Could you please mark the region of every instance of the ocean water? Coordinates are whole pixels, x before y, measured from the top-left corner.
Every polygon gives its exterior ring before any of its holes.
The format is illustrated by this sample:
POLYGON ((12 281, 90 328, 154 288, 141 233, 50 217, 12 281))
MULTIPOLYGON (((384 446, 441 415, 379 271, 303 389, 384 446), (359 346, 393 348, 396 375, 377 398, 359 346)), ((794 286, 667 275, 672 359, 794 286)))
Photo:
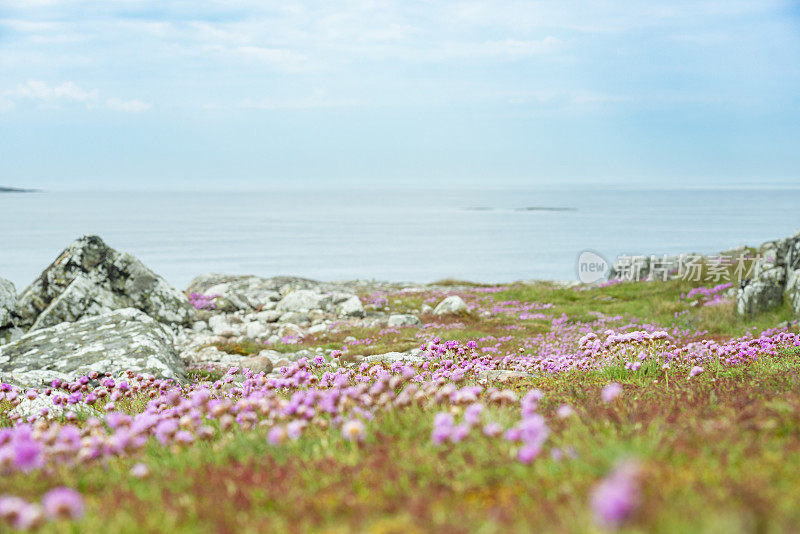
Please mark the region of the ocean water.
POLYGON ((363 278, 398 281, 428 282, 448 277, 486 282, 502 282, 538 278, 576 280, 575 264, 578 253, 589 248, 611 259, 620 254, 708 253, 791 235, 800 229, 800 189, 637 190, 575 187, 570 189, 526 190, 335 190, 285 190, 250 192, 53 192, 0 194, 0 276, 11 280, 21 291, 73 240, 82 234, 97 234, 117 250, 131 252, 177 287, 183 288, 196 275, 209 272, 270 276, 285 274, 324 280, 363 278), (527 209, 543 207, 569 209, 561 210, 527 209))

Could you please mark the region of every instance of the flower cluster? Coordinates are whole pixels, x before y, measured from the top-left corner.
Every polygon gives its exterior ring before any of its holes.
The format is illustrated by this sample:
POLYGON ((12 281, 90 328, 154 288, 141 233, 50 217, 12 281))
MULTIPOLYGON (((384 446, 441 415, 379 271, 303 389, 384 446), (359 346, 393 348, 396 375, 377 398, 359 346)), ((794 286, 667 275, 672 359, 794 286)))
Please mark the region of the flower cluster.
POLYGON ((59 487, 51 490, 44 495, 40 504, 30 502, 20 497, 5 495, 0 496, 0 518, 17 530, 29 530, 41 526, 45 521, 70 520, 76 520, 84 515, 84 504, 82 496, 76 491, 70 488, 59 487))
POLYGON ((201 310, 205 310, 216 309, 215 299, 221 296, 216 294, 212 295, 206 295, 198 293, 190 293, 188 296, 189 301, 195 309, 201 310))

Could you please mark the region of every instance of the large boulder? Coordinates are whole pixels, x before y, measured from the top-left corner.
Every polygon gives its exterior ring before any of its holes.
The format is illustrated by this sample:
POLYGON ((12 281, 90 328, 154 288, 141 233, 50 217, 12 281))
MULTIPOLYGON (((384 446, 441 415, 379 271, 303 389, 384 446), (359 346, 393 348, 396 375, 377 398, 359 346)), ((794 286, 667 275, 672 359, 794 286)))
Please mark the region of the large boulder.
POLYGON ((136 308, 162 323, 190 325, 194 316, 194 309, 184 295, 130 254, 118 252, 107 246, 98 236, 84 236, 74 242, 20 295, 18 304, 21 324, 36 329, 128 307, 136 308))
POLYGON ((11 325, 17 312, 17 295, 13 283, 0 277, 0 329, 11 325))
POLYGON ((98 316, 84 318, 74 323, 65 323, 31 332, 16 341, 0 347, 0 369, 3 379, 24 386, 36 386, 55 378, 74 379, 94 371, 116 375, 128 370, 182 381, 186 378, 184 364, 174 349, 172 336, 163 325, 138 309, 126 308, 98 316))
POLYGON ((4 344, 20 337, 24 334, 24 330, 17 326, 19 321, 18 312, 18 304, 17 297, 14 285, 10 281, 0 278, 0 345, 4 344))
POLYGON ((750 316, 780 306, 783 298, 785 283, 785 269, 778 267, 771 267, 763 269, 756 278, 743 282, 737 294, 737 313, 750 316))
POLYGON ((800 277, 797 273, 800 268, 800 232, 792 237, 764 243, 758 250, 759 259, 753 270, 753 277, 741 283, 737 296, 737 312, 742 315, 752 315, 775 308, 781 305, 786 297, 796 314, 800 314, 800 277))
POLYGON ((784 294, 786 299, 789 303, 795 315, 800 316, 800 269, 796 269, 789 271, 784 294))

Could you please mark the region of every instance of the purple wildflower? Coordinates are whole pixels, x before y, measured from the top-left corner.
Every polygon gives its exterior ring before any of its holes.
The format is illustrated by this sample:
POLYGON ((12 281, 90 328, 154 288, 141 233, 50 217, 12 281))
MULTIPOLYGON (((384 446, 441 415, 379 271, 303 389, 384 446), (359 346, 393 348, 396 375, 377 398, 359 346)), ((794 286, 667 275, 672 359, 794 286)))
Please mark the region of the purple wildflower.
POLYGON ((42 505, 47 516, 54 519, 76 519, 81 517, 84 512, 84 504, 82 496, 78 492, 73 489, 64 487, 58 487, 46 493, 42 500, 42 505))
POLYGON ((693 366, 689 373, 689 378, 692 378, 698 375, 704 371, 704 368, 699 366, 693 366))
POLYGON ((604 402, 609 403, 615 399, 622 391, 622 386, 618 383, 614 382, 609 384, 604 387, 601 393, 601 397, 604 402))
POLYGON ((638 483, 639 468, 637 464, 629 461, 622 464, 615 469, 600 482, 593 490, 591 496, 591 507, 596 521, 603 526, 607 527, 616 528, 628 519, 639 503, 640 497, 638 483))

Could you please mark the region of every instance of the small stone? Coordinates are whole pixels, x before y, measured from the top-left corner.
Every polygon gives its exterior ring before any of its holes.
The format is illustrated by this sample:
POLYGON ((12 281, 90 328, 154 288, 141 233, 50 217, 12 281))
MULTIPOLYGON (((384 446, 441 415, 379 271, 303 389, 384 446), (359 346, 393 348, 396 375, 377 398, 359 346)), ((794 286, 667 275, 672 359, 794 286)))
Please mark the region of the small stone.
POLYGON ((307 316, 308 320, 313 324, 320 323, 325 318, 325 314, 322 310, 318 309, 314 309, 309 312, 307 316))
POLYGON ((510 370, 486 370, 488 371, 483 371, 477 374, 477 378, 478 382, 491 382, 508 383, 520 379, 531 377, 531 374, 523 372, 510 370))
POLYGON ((357 317, 362 318, 366 315, 362 304, 360 300, 357 296, 353 295, 338 306, 338 315, 344 317, 357 317))
POLYGON ((307 331, 308 334, 315 334, 327 331, 328 327, 329 326, 323 323, 319 323, 310 327, 307 331))
POLYGON ((305 313, 301 312, 293 311, 285 313, 279 318, 278 322, 284 323, 305 324, 309 323, 309 315, 305 313))
POLYGON ((252 339, 256 339, 265 335, 268 331, 267 326, 262 323, 255 322, 247 324, 245 332, 247 337, 252 339))
POLYGON ((303 337, 304 333, 302 329, 297 325, 291 323, 287 323, 280 326, 278 333, 279 338, 292 337, 298 338, 303 337))
POLYGON ((402 327, 418 325, 422 322, 415 316, 410 314, 393 314, 388 318, 387 325, 390 327, 402 327))
POLYGON ((221 335, 222 332, 230 329, 230 323, 225 315, 214 315, 208 319, 208 324, 210 328, 215 335, 221 335))
POLYGON ((259 312, 253 314, 254 318, 259 321, 262 321, 266 323, 273 323, 277 321, 281 317, 282 313, 276 310, 267 310, 259 312))
POLYGON ((269 357, 260 355, 247 358, 241 361, 239 364, 242 368, 250 369, 253 373, 257 373, 264 372, 265 374, 270 373, 273 369, 273 363, 269 357))
POLYGON ((446 298, 437 305, 433 312, 435 315, 462 315, 469 314, 470 310, 462 298, 456 295, 454 295, 446 298))

